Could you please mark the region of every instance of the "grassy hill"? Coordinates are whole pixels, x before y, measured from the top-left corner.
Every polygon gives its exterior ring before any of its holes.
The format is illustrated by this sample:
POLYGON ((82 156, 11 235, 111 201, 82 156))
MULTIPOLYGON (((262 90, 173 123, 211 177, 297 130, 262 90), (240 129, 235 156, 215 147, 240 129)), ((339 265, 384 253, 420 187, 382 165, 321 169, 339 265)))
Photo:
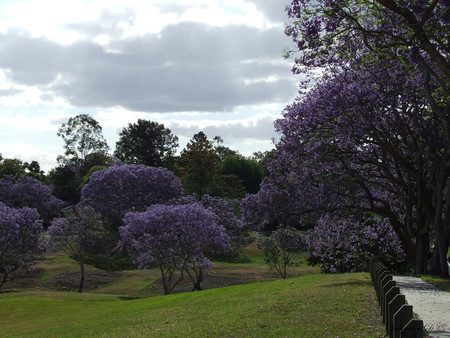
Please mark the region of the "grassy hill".
MULTIPOLYGON (((12 280, 0 294, 0 336, 66 337, 87 336, 167 336, 192 337, 196 336, 223 337, 230 336, 283 337, 353 337, 357 336, 380 337, 385 334, 369 275, 365 273, 324 275, 319 273, 317 269, 305 266, 293 268, 289 279, 279 280, 276 274, 265 267, 257 252, 250 253, 250 262, 244 264, 216 263, 216 277, 227 278, 233 282, 240 281, 245 284, 210 289, 199 292, 187 292, 164 296, 159 295, 156 272, 129 270, 116 272, 110 281, 82 294, 50 288, 45 282, 60 274, 69 272, 77 267, 71 261, 60 257, 52 257, 38 262, 35 276, 40 282, 33 285, 13 285, 12 280)), ((91 271, 100 271, 91 267, 91 271)))

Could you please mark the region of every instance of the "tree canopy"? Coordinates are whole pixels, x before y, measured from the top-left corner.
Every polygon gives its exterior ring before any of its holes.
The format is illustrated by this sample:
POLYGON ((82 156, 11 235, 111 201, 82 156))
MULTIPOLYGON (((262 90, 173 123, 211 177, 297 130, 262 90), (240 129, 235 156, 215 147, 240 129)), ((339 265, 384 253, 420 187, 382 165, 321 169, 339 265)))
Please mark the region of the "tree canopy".
POLYGON ((45 242, 41 242, 41 236, 43 231, 42 222, 36 209, 26 207, 22 208, 11 208, 0 201, 0 273, 2 277, 0 280, 0 288, 6 280, 8 274, 14 271, 31 265, 37 256, 44 252, 45 242))
POLYGON ((446 275, 445 258, 450 238, 448 211, 449 126, 448 47, 443 41, 448 37, 448 7, 440 1, 318 1, 298 0, 291 3, 288 12, 292 20, 286 31, 297 45, 298 51, 293 70, 297 73, 309 72, 316 80, 302 87, 299 98, 285 109, 284 118, 276 122, 276 127, 282 136, 270 165, 270 176, 264 180, 260 193, 244 200, 246 216, 261 224, 318 222, 323 215, 337 215, 349 220, 356 215, 369 211, 380 216, 380 222, 387 220, 398 237, 409 260, 413 264, 417 273, 424 273, 432 254, 432 270, 446 275), (430 243, 435 243, 433 251, 430 243))
POLYGON ((0 201, 11 207, 18 208, 29 207, 37 209, 42 219, 48 224, 52 218, 59 216, 61 208, 65 204, 61 200, 53 196, 51 187, 43 184, 37 179, 33 177, 27 176, 20 178, 17 180, 12 176, 7 176, 0 179, 0 201))
POLYGON ((123 128, 120 133, 120 137, 116 144, 116 148, 114 154, 126 164, 142 164, 156 167, 168 165, 171 157, 175 154, 176 149, 178 146, 178 137, 173 135, 170 130, 163 125, 156 122, 140 119, 138 119, 137 123, 129 124, 127 128, 123 128))
POLYGON ((106 153, 109 148, 102 134, 102 128, 98 122, 94 118, 87 114, 80 114, 68 119, 68 123, 63 123, 59 129, 57 135, 61 137, 64 141, 65 157, 60 157, 60 161, 65 162, 69 161, 76 162, 80 161, 83 165, 90 153, 106 153))
POLYGON ((183 191, 181 183, 179 179, 175 177, 173 173, 167 169, 163 168, 150 167, 142 165, 114 165, 109 168, 94 172, 87 183, 82 190, 81 197, 81 205, 90 206, 104 217, 106 217, 114 224, 116 228, 122 224, 121 220, 125 213, 131 211, 143 211, 153 204, 165 203, 171 199, 179 197, 183 195, 183 191))
POLYGON ((182 169, 182 175, 181 179, 183 183, 184 188, 188 194, 196 194, 198 198, 205 194, 213 194, 216 176, 216 167, 219 161, 219 156, 215 150, 212 141, 208 140, 207 135, 201 131, 194 135, 180 155, 180 162, 182 169))
POLYGON ((138 213, 128 213, 124 219, 124 226, 120 228, 121 239, 123 243, 131 246, 135 253, 135 260, 141 268, 150 268, 156 265, 160 270, 165 294, 169 294, 183 278, 183 274, 187 272, 194 281, 194 289, 199 289, 203 274, 213 265, 206 255, 206 252, 218 252, 226 250, 228 243, 228 237, 225 233, 224 228, 218 224, 218 216, 211 211, 198 204, 186 204, 184 205, 153 205, 144 212, 138 213), (178 271, 180 275, 174 275, 178 271))

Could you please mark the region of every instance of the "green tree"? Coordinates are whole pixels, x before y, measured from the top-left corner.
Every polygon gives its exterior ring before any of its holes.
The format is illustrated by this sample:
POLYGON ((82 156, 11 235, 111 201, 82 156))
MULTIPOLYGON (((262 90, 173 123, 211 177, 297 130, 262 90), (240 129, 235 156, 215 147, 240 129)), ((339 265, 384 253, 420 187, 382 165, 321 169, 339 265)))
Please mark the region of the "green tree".
POLYGON ((106 168, 112 164, 113 162, 112 158, 107 154, 99 152, 94 152, 87 155, 86 159, 83 162, 71 161, 67 163, 61 164, 57 167, 50 170, 48 174, 48 181, 53 188, 53 194, 69 204, 75 204, 80 201, 81 191, 82 187, 89 181, 90 176, 94 171, 106 168))
POLYGON ((216 176, 216 168, 219 161, 219 156, 215 150, 213 144, 201 130, 200 132, 194 135, 180 155, 181 171, 181 178, 185 191, 189 194, 196 194, 197 198, 201 198, 204 194, 213 194, 216 176))
POLYGON ((261 168, 258 162, 254 159, 249 159, 242 155, 238 154, 229 154, 225 156, 218 166, 218 172, 221 176, 224 175, 231 175, 235 176, 239 180, 240 180, 243 187, 247 193, 251 193, 253 194, 259 192, 259 186, 262 180, 262 175, 261 168))
POLYGON ((270 161, 273 157, 275 152, 275 148, 269 151, 260 152, 262 151, 254 152, 251 158, 257 161, 260 167, 261 173, 263 178, 269 175, 269 172, 268 165, 270 161))
POLYGON ((142 164, 157 167, 162 166, 166 167, 170 165, 171 160, 178 146, 178 137, 173 135, 170 129, 164 127, 164 125, 148 120, 138 119, 137 123, 129 124, 127 128, 123 128, 120 134, 120 139, 116 143, 116 148, 114 155, 127 164, 142 164))
POLYGON ((223 141, 222 137, 218 136, 213 137, 213 141, 216 153, 218 154, 221 161, 228 155, 235 155, 238 153, 237 152, 223 145, 223 141))
POLYGON ((25 175, 26 174, 25 167, 24 163, 21 160, 17 159, 0 158, 0 178, 9 175, 13 176, 17 178, 18 178, 25 175))
POLYGON ((45 171, 41 170, 40 165, 37 161, 34 160, 29 163, 27 162, 24 163, 24 168, 26 169, 27 173, 27 175, 32 176, 42 181, 44 176, 44 172, 45 171))
POLYGON ((52 191, 53 195, 64 201, 70 205, 75 204, 79 202, 81 193, 80 184, 79 180, 76 173, 69 165, 65 164, 61 164, 56 167, 51 169, 48 174, 48 182, 52 187, 52 191))
POLYGON ((102 134, 102 128, 98 122, 88 114, 81 114, 70 118, 67 123, 63 123, 59 129, 57 135, 63 138, 64 142, 65 156, 59 156, 58 161, 63 163, 72 162, 79 162, 83 166, 85 166, 88 155, 92 153, 106 153, 109 149, 107 143, 102 134))

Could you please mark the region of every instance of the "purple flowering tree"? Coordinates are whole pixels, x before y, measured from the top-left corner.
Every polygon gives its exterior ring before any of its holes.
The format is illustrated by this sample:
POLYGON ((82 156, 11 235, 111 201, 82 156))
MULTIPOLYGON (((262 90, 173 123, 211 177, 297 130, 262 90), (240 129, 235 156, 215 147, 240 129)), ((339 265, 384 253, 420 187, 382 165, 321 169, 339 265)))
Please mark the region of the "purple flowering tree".
POLYGON ((306 241, 309 248, 310 260, 313 264, 318 264, 323 272, 339 273, 348 272, 367 271, 368 262, 371 257, 377 257, 381 260, 388 266, 397 270, 406 265, 406 256, 402 249, 401 244, 387 219, 383 219, 378 216, 373 216, 345 218, 338 215, 326 215, 319 220, 316 227, 308 232, 306 241))
MULTIPOLYGON (((369 209, 389 219, 417 273, 424 273, 427 266, 427 256, 433 254, 431 265, 433 272, 447 275, 445 258, 450 240, 450 225, 446 216, 448 208, 448 167, 450 150, 450 108, 449 101, 450 49, 448 43, 450 17, 448 1, 405 0, 379 0, 371 2, 357 0, 339 1, 293 0, 288 9, 288 14, 293 21, 286 27, 286 32, 296 44, 299 56, 295 59, 294 72, 314 74, 318 67, 328 78, 328 89, 336 80, 335 74, 340 73, 341 82, 347 83, 360 96, 359 101, 353 108, 359 107, 362 116, 371 116, 373 133, 370 137, 361 138, 360 149, 371 151, 374 160, 369 164, 353 158, 340 168, 341 172, 366 173, 380 188, 377 192, 360 183, 364 195, 368 197, 369 209), (366 82, 354 81, 354 76, 365 73, 366 82), (381 100, 379 106, 374 99, 377 95, 381 100), (434 243, 434 250, 430 251, 430 243, 434 243), (391 128, 386 128, 387 122, 391 123, 391 128), (360 89, 366 90, 365 97, 360 89), (375 115, 372 107, 377 107, 375 115)), ((336 119, 354 121, 354 114, 347 112, 349 102, 353 104, 355 95, 341 95, 339 86, 335 86, 336 90, 320 100, 318 91, 316 102, 322 103, 321 107, 343 107, 336 119)), ((314 121, 311 95, 309 100, 299 100, 286 109, 291 112, 301 106, 305 109, 309 101, 311 114, 306 120, 310 123, 314 121)), ((346 128, 346 137, 342 132, 333 134, 340 144, 355 142, 355 137, 348 137, 350 129, 346 128)), ((317 129, 321 128, 322 135, 340 128, 334 128, 331 115, 328 126, 324 126, 324 119, 315 125, 317 129)), ((316 138, 316 157, 325 154, 319 147, 319 133, 316 138)), ((341 154, 345 160, 355 152, 347 153, 348 146, 341 154)), ((297 139, 303 137, 303 129, 296 129, 297 139)), ((349 123, 354 126, 353 136, 357 134, 358 124, 349 123)))
POLYGON ((53 217, 60 216, 60 211, 64 203, 60 200, 52 195, 52 189, 48 186, 43 184, 38 180, 36 178, 27 176, 20 178, 17 180, 11 176, 0 178, 0 201, 11 207, 17 208, 28 207, 37 209, 41 217, 45 223, 49 223, 53 217))
POLYGON ((82 292, 85 276, 85 268, 84 264, 85 258, 91 247, 95 245, 97 240, 101 239, 105 232, 104 223, 100 215, 88 206, 83 208, 78 208, 76 212, 66 217, 53 220, 52 225, 47 229, 50 236, 50 244, 53 250, 60 250, 66 253, 69 257, 77 262, 80 267, 80 280, 78 292, 82 292))
POLYGON ((229 242, 229 248, 226 253, 227 256, 236 257, 242 252, 243 247, 251 242, 251 236, 249 232, 250 228, 242 219, 239 214, 241 209, 238 200, 227 200, 218 196, 203 195, 199 200, 193 195, 189 195, 168 202, 168 204, 175 205, 194 204, 199 204, 215 213, 219 219, 219 225, 223 226, 230 239, 229 242))
POLYGON ((228 254, 238 256, 242 251, 244 246, 248 244, 251 240, 249 232, 249 227, 244 223, 239 215, 240 207, 237 200, 227 200, 223 198, 207 195, 203 195, 200 202, 204 207, 213 211, 219 218, 219 224, 225 228, 226 233, 230 238, 228 254))
POLYGON ((0 202, 0 274, 2 277, 0 280, 0 288, 2 287, 7 278, 8 274, 16 270, 30 266, 38 255, 43 254, 46 245, 41 236, 43 231, 42 222, 39 218, 38 212, 34 209, 26 207, 18 209, 10 207, 0 202))
POLYGON ((306 249, 305 244, 299 231, 291 227, 282 226, 273 232, 268 236, 260 235, 258 239, 257 245, 263 252, 265 262, 271 269, 275 269, 281 276, 285 280, 287 276, 287 267, 295 264, 295 259, 298 254, 306 249))
POLYGON ((148 206, 155 204, 161 204, 183 195, 183 189, 180 181, 170 170, 163 168, 150 167, 143 165, 115 165, 106 169, 94 172, 87 183, 82 190, 81 201, 81 205, 91 206, 97 212, 108 219, 116 230, 122 223, 122 219, 125 213, 132 211, 145 211, 148 206))
POLYGON ((229 238, 226 234, 224 228, 218 224, 218 217, 211 211, 206 209, 200 205, 187 204, 185 205, 153 205, 144 212, 137 213, 127 213, 124 219, 124 226, 120 228, 121 242, 133 248, 135 262, 142 268, 150 269, 157 266, 161 273, 161 278, 165 294, 170 294, 183 278, 185 271, 194 282, 194 290, 200 290, 204 274, 213 265, 205 254, 207 252, 220 252, 227 249, 229 238))
POLYGON ((436 242, 434 256, 442 253, 436 246, 448 244, 450 232, 448 218, 444 216, 448 207, 448 171, 444 168, 448 158, 445 136, 440 119, 431 112, 421 81, 421 75, 411 67, 409 73, 404 72, 407 66, 396 60, 381 58, 371 60, 373 65, 335 69, 326 75, 306 94, 286 108, 283 119, 276 122, 276 128, 282 135, 275 155, 270 164, 270 175, 263 183, 259 193, 244 200, 245 215, 263 225, 269 222, 295 224, 316 221, 323 214, 339 212, 347 217, 352 214, 369 211, 389 220, 409 260, 414 265, 417 274, 425 271, 430 250, 430 243, 436 242))

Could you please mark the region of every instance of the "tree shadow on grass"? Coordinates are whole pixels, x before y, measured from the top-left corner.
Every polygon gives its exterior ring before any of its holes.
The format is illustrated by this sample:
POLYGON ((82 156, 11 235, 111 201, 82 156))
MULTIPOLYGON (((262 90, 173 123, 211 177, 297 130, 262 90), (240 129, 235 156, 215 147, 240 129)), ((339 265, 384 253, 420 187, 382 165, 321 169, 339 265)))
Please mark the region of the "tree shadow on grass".
POLYGON ((369 281, 347 281, 343 282, 329 283, 321 285, 318 287, 327 288, 334 287, 353 286, 372 286, 372 283, 369 281))

